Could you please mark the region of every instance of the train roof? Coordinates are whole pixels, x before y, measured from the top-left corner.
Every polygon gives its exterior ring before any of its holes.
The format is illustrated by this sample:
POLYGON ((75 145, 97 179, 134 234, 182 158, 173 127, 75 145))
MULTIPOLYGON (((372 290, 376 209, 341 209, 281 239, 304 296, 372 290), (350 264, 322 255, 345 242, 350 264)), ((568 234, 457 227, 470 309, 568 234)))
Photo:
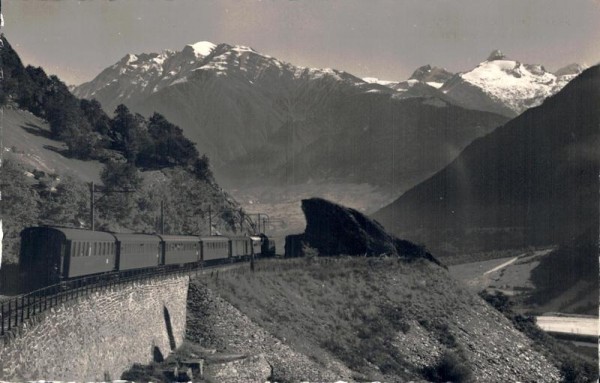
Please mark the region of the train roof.
POLYGON ((200 241, 199 237, 195 236, 172 235, 167 235, 157 234, 157 238, 158 236, 162 241, 167 242, 198 242, 200 241))
POLYGON ((204 237, 201 237, 200 240, 204 242, 214 242, 229 241, 229 238, 224 236, 208 236, 204 237))
POLYGON ((114 237, 116 237, 117 241, 122 242, 148 242, 152 243, 153 242, 158 243, 161 241, 160 237, 156 235, 146 234, 139 234, 119 233, 113 233, 114 237))
POLYGON ((247 240, 251 238, 248 236, 228 236, 227 238, 231 239, 232 240, 247 240))
POLYGON ((47 231, 51 232, 60 233, 64 236, 66 240, 85 241, 114 241, 115 239, 114 235, 107 232, 86 230, 84 229, 69 228, 57 227, 46 226, 44 227, 34 227, 25 229, 24 231, 47 231))

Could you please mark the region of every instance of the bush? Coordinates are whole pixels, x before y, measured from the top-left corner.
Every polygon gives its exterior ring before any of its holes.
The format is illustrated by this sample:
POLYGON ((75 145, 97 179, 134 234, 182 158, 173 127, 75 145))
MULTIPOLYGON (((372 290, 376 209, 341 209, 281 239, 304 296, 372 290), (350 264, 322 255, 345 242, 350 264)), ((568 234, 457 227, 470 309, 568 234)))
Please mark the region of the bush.
POLYGON ((432 366, 428 366, 424 368, 423 373, 424 377, 433 382, 468 382, 472 381, 472 373, 466 362, 455 353, 451 353, 446 351, 442 355, 436 364, 432 366))
POLYGON ((560 369, 563 383, 585 383, 597 381, 596 378, 598 375, 598 371, 596 367, 591 363, 587 363, 583 361, 573 358, 568 358, 561 364, 560 369))

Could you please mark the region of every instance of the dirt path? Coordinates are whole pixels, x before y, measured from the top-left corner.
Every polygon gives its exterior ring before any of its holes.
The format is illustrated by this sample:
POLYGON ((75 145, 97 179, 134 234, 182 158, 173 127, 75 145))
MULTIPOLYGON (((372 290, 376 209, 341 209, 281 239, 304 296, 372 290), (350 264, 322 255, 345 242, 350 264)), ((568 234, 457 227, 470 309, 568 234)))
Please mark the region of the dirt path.
POLYGON ((491 273, 499 270, 504 268, 509 265, 515 262, 515 261, 520 258, 518 256, 513 258, 508 261, 501 264, 483 273, 483 275, 487 275, 491 273))
POLYGON ((549 254, 552 249, 543 249, 540 250, 525 252, 515 257, 497 259, 450 266, 449 271, 453 277, 462 281, 473 290, 477 292, 489 288, 500 291, 508 295, 513 295, 518 291, 522 291, 534 288, 529 278, 532 271, 539 263, 539 258, 549 254))

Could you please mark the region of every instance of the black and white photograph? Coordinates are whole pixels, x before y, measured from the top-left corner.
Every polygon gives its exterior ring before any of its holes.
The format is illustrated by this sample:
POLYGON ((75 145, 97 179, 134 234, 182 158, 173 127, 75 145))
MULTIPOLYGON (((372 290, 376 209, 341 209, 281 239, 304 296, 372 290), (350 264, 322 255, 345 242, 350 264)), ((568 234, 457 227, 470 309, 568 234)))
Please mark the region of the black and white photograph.
POLYGON ((599 381, 600 105, 600 0, 0 0, 0 382, 154 382, 253 383, 322 382, 593 383, 599 381))

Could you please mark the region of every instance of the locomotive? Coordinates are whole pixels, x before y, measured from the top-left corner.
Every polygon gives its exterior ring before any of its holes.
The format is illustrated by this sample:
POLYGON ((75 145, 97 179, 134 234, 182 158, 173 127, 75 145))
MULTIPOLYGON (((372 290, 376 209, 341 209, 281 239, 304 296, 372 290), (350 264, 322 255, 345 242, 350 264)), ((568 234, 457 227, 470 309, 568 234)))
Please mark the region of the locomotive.
POLYGON ((20 273, 24 284, 23 289, 29 291, 80 277, 146 269, 179 267, 189 265, 200 265, 244 259, 254 256, 275 255, 274 242, 265 235, 229 237, 225 236, 195 236, 148 234, 128 234, 46 226, 26 228, 21 232, 20 273))

